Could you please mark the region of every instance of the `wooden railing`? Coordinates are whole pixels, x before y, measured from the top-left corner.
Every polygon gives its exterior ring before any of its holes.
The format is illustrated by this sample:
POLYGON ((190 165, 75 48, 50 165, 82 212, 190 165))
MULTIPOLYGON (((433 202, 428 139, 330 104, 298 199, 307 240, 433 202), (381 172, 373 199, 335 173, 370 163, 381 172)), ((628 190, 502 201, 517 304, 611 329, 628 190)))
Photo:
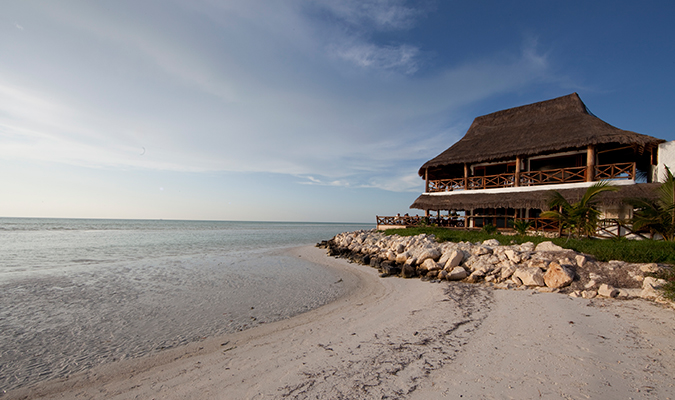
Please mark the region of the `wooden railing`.
POLYGON ((635 171, 636 167, 635 163, 622 163, 618 164, 613 164, 598 166, 595 167, 595 180, 625 179, 635 179, 635 171))
MULTIPOLYGON (((419 216, 376 216, 376 221, 378 226, 403 226, 410 227, 427 225, 454 228, 466 228, 471 227, 475 229, 481 229, 484 224, 491 224, 501 229, 510 229, 514 220, 512 216, 477 215, 471 216, 453 216, 444 215, 427 217, 419 216)), ((526 220, 531 222, 531 230, 540 231, 558 231, 558 223, 554 220, 542 218, 519 218, 518 220, 526 220)))
MULTIPOLYGON (((515 172, 495 175, 483 176, 475 176, 464 178, 455 178, 429 181, 429 192, 443 192, 461 190, 474 190, 481 189, 515 187, 516 177, 515 172)), ((519 186, 534 186, 541 185, 586 182, 587 167, 571 167, 540 171, 524 171, 519 173, 519 186)), ((635 180, 635 163, 619 163, 595 166, 593 181, 620 179, 635 180)))
POLYGON ((520 182, 521 186, 529 186, 549 184, 574 183, 586 181, 586 167, 573 167, 569 168, 563 168, 551 170, 522 172, 520 174, 520 182))
MULTIPOLYGON (((507 216, 481 215, 471 216, 449 216, 432 216, 428 217, 412 216, 376 216, 378 227, 395 226, 403 226, 410 227, 427 225, 458 229, 481 229, 485 224, 489 223, 497 227, 501 230, 510 230, 514 221, 519 220, 530 221, 530 231, 537 231, 554 232, 559 231, 559 226, 558 222, 552 219, 542 218, 515 218, 507 216)), ((602 238, 619 238, 634 235, 645 239, 650 236, 649 232, 634 230, 628 221, 616 219, 601 219, 598 223, 598 227, 595 236, 602 238)))

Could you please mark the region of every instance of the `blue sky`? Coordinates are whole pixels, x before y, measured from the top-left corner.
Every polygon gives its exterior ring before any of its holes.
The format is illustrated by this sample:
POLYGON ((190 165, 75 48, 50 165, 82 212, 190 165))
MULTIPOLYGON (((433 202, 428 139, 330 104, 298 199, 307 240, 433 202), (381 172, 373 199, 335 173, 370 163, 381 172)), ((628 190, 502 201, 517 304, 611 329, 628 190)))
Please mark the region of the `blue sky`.
POLYGON ((460 139, 476 116, 577 92, 594 114, 616 127, 675 141, 675 31, 673 2, 545 2, 352 0, 226 1, 207 0, 29 1, 3 1, 0 29, 0 217, 49 217, 374 222, 375 215, 404 213, 424 187, 417 168, 460 139))

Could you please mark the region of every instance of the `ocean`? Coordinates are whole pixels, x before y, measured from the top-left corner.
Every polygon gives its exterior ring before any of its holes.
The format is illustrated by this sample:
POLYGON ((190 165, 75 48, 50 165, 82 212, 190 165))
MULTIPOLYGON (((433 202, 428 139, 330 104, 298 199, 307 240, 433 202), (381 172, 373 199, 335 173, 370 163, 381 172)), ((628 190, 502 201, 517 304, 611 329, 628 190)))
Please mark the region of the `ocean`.
POLYGON ((150 354, 217 335, 238 331, 290 317, 318 307, 337 298, 343 293, 339 277, 335 271, 284 254, 283 249, 325 241, 340 232, 375 228, 373 224, 135 220, 0 218, 0 393, 44 380, 67 376, 103 363, 150 354))

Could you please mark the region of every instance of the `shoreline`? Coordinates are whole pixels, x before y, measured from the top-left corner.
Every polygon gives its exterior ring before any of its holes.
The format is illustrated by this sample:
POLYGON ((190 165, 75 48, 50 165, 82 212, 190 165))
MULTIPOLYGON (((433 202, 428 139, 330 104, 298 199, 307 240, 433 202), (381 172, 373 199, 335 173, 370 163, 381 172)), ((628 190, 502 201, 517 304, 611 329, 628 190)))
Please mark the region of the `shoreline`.
POLYGON ((528 290, 496 290, 483 285, 459 283, 428 283, 418 279, 380 278, 376 269, 327 256, 325 250, 309 246, 287 250, 297 257, 340 270, 348 293, 336 301, 288 319, 207 340, 146 357, 103 365, 73 376, 9 392, 5 398, 83 399, 168 398, 340 398, 408 398, 415 399, 468 398, 572 398, 607 396, 615 398, 675 398, 675 326, 672 309, 642 300, 585 299, 528 290))

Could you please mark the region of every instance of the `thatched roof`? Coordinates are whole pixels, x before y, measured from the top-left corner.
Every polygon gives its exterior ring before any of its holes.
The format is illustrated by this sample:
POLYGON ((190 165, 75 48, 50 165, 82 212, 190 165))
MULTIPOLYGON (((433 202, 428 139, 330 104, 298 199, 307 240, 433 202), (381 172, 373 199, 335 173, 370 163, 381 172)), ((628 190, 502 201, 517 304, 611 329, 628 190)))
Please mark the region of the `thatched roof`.
MULTIPOLYGON (((410 207, 411 209, 432 210, 468 210, 480 208, 532 208, 546 210, 551 190, 543 188, 541 190, 535 191, 492 193, 482 193, 475 191, 456 192, 451 195, 443 195, 421 194, 410 207)), ((624 198, 656 198, 656 188, 661 184, 657 183, 645 183, 632 185, 619 186, 620 190, 616 192, 604 192, 598 195, 598 203, 608 206, 622 204, 624 198)), ((570 189, 557 190, 571 203, 579 201, 588 188, 585 187, 570 189)))
POLYGON ((516 155, 529 156, 573 149, 585 148, 589 145, 596 145, 612 143, 635 146, 639 152, 665 141, 653 137, 629 131, 622 130, 608 124, 591 114, 576 92, 566 96, 496 112, 476 118, 463 138, 438 156, 427 162, 420 168, 419 173, 422 177, 426 168, 436 168, 456 164, 483 162, 505 159, 515 159, 516 155))

